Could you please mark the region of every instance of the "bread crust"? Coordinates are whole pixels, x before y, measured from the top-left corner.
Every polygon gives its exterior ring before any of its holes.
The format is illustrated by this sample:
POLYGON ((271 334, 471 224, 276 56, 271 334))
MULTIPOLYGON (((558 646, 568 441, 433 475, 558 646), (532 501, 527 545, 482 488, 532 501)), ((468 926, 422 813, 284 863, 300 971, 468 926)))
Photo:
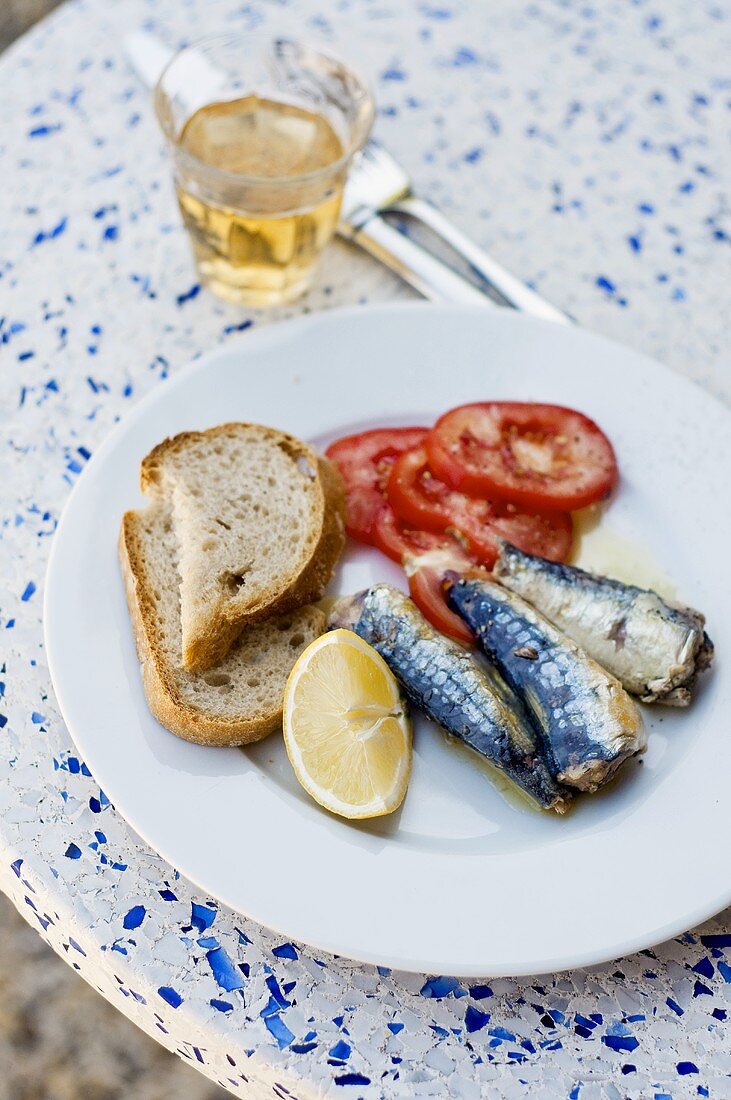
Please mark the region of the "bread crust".
MULTIPOLYGON (((153 716, 164 726, 179 737, 198 744, 214 746, 235 746, 248 744, 260 740, 280 726, 282 718, 282 705, 270 714, 252 719, 244 715, 230 717, 208 714, 183 699, 156 637, 154 604, 150 595, 146 564, 140 541, 138 513, 130 511, 123 516, 118 543, 119 555, 146 699, 153 716)), ((320 631, 325 627, 325 615, 317 608, 311 608, 320 618, 320 631)))
POLYGON ((255 430, 278 446, 285 446, 295 460, 302 458, 316 471, 319 494, 320 532, 311 556, 283 590, 262 598, 243 613, 229 604, 223 608, 217 630, 186 646, 184 656, 185 667, 193 671, 204 671, 219 663, 246 626, 298 609, 320 598, 332 575, 345 543, 345 495, 341 477, 335 466, 302 441, 287 433, 261 425, 244 422, 229 422, 204 431, 184 432, 164 440, 151 450, 141 464, 140 483, 143 493, 154 498, 161 494, 160 465, 172 454, 179 453, 192 443, 245 430, 255 430))

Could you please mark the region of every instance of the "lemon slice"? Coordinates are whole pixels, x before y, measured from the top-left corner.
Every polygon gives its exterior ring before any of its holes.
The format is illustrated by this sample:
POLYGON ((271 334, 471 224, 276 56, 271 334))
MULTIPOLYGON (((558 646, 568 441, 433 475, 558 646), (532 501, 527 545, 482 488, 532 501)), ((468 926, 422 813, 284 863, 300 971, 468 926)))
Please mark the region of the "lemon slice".
POLYGON ((381 816, 397 810, 405 795, 411 771, 412 755, 411 726, 398 684, 382 657, 356 634, 343 628, 321 635, 304 650, 291 671, 285 691, 283 728, 287 753, 301 785, 321 806, 343 817, 353 819, 381 816))

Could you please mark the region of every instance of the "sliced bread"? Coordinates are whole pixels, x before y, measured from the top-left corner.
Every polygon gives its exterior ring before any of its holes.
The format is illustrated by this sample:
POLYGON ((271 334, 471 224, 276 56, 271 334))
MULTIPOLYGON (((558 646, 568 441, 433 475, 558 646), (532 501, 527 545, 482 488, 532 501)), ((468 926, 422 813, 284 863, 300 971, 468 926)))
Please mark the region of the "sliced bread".
POLYGON ((141 464, 142 490, 159 501, 170 500, 179 554, 183 664, 189 669, 204 670, 220 661, 244 626, 302 606, 320 598, 344 545, 344 493, 339 475, 332 465, 296 438, 270 428, 234 422, 202 432, 183 433, 158 445, 141 464))
POLYGON ((125 513, 120 533, 119 552, 147 702, 154 716, 167 728, 184 739, 205 745, 240 745, 259 740, 279 726, 282 715, 282 701, 287 677, 300 652, 324 630, 325 617, 318 607, 308 606, 266 622, 245 628, 225 658, 216 667, 202 672, 190 672, 183 667, 181 655, 181 630, 176 538, 170 509, 163 502, 143 511, 125 513))

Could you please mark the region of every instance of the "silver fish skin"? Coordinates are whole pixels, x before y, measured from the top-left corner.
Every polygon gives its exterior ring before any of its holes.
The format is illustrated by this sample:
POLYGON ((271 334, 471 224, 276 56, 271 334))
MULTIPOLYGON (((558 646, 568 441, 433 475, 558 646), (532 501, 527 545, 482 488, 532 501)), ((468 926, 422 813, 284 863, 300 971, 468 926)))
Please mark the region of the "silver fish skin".
POLYGON ((541 807, 563 813, 570 800, 570 793, 561 790, 551 774, 532 724, 523 706, 497 674, 464 648, 433 629, 410 599, 397 589, 380 583, 359 594, 338 601, 330 615, 328 627, 351 629, 378 651, 394 673, 410 701, 453 736, 470 746, 500 769, 541 807))
POLYGON ((518 596, 488 579, 464 578, 455 580, 448 592, 448 603, 475 632, 482 650, 526 706, 542 739, 551 770, 559 783, 593 792, 610 780, 624 760, 646 749, 646 737, 640 711, 620 683, 518 596))
POLYGON ((620 681, 626 690, 648 703, 684 706, 691 701, 691 688, 698 673, 711 665, 714 646, 704 630, 705 617, 695 609, 669 604, 654 592, 525 553, 507 542, 502 542, 493 575, 500 583, 526 600, 620 681))

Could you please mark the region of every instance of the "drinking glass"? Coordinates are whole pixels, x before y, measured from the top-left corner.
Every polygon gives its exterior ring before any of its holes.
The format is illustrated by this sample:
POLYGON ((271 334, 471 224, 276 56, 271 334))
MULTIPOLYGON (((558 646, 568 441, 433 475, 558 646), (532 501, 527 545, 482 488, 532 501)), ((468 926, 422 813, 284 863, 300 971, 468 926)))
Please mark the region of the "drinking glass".
POLYGON ((195 42, 175 55, 161 76, 155 90, 155 108, 171 152, 177 196, 184 224, 189 232, 201 280, 217 294, 230 301, 258 306, 284 304, 308 289, 318 257, 335 230, 349 164, 368 138, 374 119, 373 97, 367 84, 340 61, 284 36, 257 34, 224 34, 195 42))

